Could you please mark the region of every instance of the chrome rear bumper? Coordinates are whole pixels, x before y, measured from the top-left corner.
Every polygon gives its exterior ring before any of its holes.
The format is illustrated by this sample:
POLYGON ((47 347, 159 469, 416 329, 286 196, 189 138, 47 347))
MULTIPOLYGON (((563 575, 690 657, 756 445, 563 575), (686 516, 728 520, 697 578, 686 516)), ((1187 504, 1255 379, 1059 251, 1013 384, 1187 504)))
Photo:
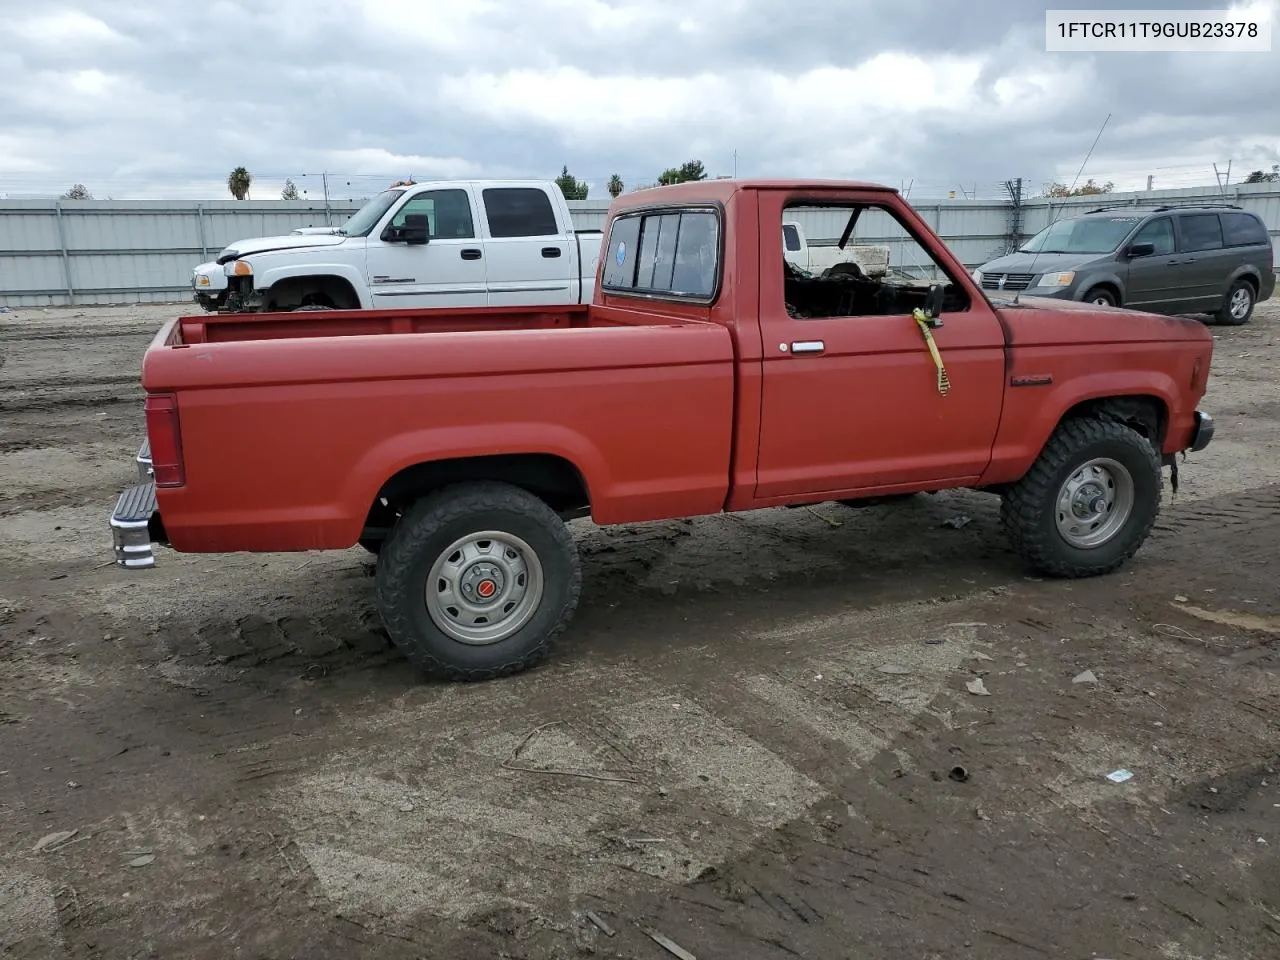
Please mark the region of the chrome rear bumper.
POLYGON ((152 460, 149 439, 144 439, 135 458, 139 475, 139 479, 141 483, 147 483, 153 480, 152 460))
POLYGON ((154 482, 147 482, 130 487, 120 494, 109 521, 112 530, 115 558, 117 565, 130 569, 140 569, 154 567, 156 562, 152 547, 152 543, 165 543, 166 539, 157 504, 154 482))

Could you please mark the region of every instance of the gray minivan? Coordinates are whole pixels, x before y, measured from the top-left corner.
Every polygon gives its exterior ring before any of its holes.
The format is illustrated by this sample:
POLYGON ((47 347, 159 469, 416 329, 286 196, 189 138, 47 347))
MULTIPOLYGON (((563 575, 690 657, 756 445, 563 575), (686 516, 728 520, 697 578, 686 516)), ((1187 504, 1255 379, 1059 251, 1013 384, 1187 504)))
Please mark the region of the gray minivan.
POLYGON ((1024 291, 1027 296, 1063 298, 1167 314, 1210 314, 1221 324, 1239 325, 1249 321, 1256 303, 1272 297, 1276 283, 1273 246, 1265 223, 1257 215, 1230 204, 1097 208, 1081 216, 1055 221, 1013 253, 988 262, 973 273, 975 279, 985 291, 1024 291))

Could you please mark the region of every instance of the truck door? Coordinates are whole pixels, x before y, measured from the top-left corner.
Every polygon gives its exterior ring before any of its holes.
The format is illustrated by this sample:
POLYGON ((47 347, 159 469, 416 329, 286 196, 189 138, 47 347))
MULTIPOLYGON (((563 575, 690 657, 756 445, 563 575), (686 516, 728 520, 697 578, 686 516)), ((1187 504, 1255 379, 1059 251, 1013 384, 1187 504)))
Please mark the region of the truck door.
POLYGON ((383 238, 387 230, 375 232, 369 237, 366 258, 370 289, 374 308, 415 307, 453 307, 482 306, 487 303, 486 261, 483 255, 483 243, 477 228, 471 191, 463 185, 417 192, 396 210, 388 224, 392 228, 403 227, 408 216, 426 215, 431 237, 426 244, 412 244, 383 238))
POLYGON ((893 484, 975 481, 989 461, 1001 413, 1005 378, 1003 329, 992 308, 952 257, 929 253, 940 246, 920 220, 901 210, 891 194, 870 192, 811 198, 779 190, 759 192, 760 256, 759 319, 763 338, 762 393, 756 496, 764 500, 798 495, 868 493, 893 484), (801 218, 810 239, 838 239, 855 210, 857 242, 887 245, 891 252, 890 274, 867 278, 854 264, 840 269, 844 276, 805 278, 785 273, 780 221, 801 218), (936 367, 911 309, 923 305, 930 282, 945 283, 947 292, 941 327, 931 330, 950 380, 949 392, 940 393, 936 367))
POLYGON ((578 300, 572 282, 578 278, 577 248, 571 237, 572 224, 558 225, 555 208, 546 190, 528 186, 486 186, 479 190, 486 223, 485 248, 488 261, 488 303, 494 306, 528 304, 564 304, 578 300))

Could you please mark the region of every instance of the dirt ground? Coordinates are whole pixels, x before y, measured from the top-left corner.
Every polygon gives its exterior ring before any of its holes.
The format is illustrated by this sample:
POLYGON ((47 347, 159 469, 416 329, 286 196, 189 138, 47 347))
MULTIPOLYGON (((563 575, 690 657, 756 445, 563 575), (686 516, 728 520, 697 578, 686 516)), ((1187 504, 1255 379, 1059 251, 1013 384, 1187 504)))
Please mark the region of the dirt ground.
POLYGON ((1280 553, 1280 307, 1269 303, 1246 328, 1220 328, 1207 406, 1219 423, 1213 446, 1187 460, 1155 534, 1130 567, 1108 578, 1070 583, 1028 579, 999 534, 994 498, 953 493, 859 511, 835 505, 606 530, 575 524, 586 562, 583 606, 567 641, 551 664, 516 678, 475 686, 424 683, 389 645, 374 612, 364 552, 199 558, 162 551, 157 569, 130 573, 113 567, 107 516, 119 490, 131 482, 142 428, 138 360, 160 322, 182 307, 27 309, 0 316, 0 956, 30 958, 669 958, 651 931, 700 960, 1035 958, 1238 960, 1280 956, 1280 595, 1274 573, 1280 553))

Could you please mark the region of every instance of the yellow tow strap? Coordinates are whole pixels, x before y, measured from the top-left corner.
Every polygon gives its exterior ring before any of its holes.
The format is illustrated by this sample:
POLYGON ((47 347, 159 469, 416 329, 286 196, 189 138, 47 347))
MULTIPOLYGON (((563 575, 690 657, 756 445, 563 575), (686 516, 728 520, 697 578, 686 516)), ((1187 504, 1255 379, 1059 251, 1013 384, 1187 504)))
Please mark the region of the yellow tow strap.
POLYGON ((937 387, 939 394, 945 396, 950 388, 950 382, 944 365, 930 328, 928 319, 921 308, 914 308, 913 317, 925 340, 937 370, 937 387))

